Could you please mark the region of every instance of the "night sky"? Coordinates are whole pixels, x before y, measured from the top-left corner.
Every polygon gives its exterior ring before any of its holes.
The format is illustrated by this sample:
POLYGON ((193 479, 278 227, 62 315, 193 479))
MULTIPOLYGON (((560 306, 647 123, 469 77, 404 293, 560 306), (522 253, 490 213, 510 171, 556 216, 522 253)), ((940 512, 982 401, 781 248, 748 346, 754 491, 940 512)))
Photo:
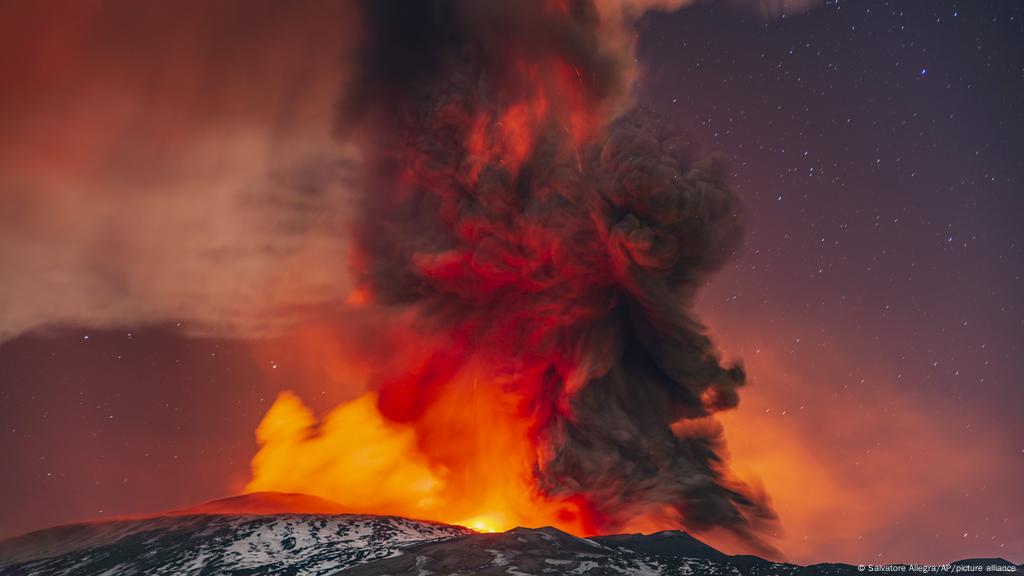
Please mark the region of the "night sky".
MULTIPOLYGON (((702 4, 670 14, 647 14, 638 25, 639 105, 650 106, 732 161, 735 184, 746 205, 747 234, 737 258, 714 277, 700 297, 699 309, 726 358, 743 359, 752 381, 737 411, 723 416, 733 462, 743 477, 763 480, 787 531, 780 545, 792 561, 904 561, 940 563, 963 557, 994 557, 1024 562, 1024 392, 1019 375, 1024 373, 1024 228, 1024 4, 1012 1, 848 0, 770 19, 725 2, 702 4)), ((52 15, 26 5, 1 25, 0 150, 0 347, 0 537, 80 519, 159 511, 233 494, 246 483, 256 426, 280 389, 294 389, 318 411, 354 395, 330 357, 335 341, 305 347, 264 334, 264 327, 242 317, 230 330, 210 329, 193 302, 211 293, 216 303, 249 297, 232 283, 271 282, 319 301, 329 273, 306 285, 292 279, 306 264, 330 261, 336 247, 324 241, 293 250, 288 226, 246 212, 237 217, 253 224, 206 227, 204 217, 221 214, 222 204, 199 192, 182 193, 171 209, 137 200, 150 182, 194 183, 213 163, 219 182, 236 181, 235 167, 268 161, 255 141, 274 139, 309 147, 293 163, 323 162, 321 151, 330 136, 330 104, 340 81, 332 71, 346 29, 325 16, 345 17, 324 7, 284 18, 270 9, 240 21, 211 7, 169 17, 154 9, 139 22, 161 25, 158 42, 93 5, 52 15), (190 254, 194 234, 273 231, 267 244, 217 246, 246 264, 243 276, 196 284, 187 276, 216 270, 202 253, 162 277, 147 267, 121 266, 135 253, 78 219, 123 225, 120 209, 133 214, 125 238, 164 258, 190 254), (61 188, 78 178, 104 189, 96 195, 61 188), (183 145, 205 157, 185 164, 169 158, 183 145), (178 42, 171 40, 197 22, 215 23, 178 42), (138 98, 151 103, 152 111, 123 112, 138 98), (146 291, 147 283, 165 281, 175 289, 146 291), (278 25, 292 31, 261 36, 278 25)))

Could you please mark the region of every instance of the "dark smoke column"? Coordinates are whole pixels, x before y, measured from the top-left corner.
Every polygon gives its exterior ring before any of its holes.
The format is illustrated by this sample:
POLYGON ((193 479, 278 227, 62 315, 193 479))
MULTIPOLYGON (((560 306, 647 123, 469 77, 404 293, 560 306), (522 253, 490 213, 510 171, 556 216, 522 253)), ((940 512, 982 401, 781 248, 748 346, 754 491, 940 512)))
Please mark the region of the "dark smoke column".
POLYGON ((738 200, 724 183, 727 169, 719 159, 697 159, 689 143, 643 112, 625 112, 632 59, 624 28, 629 19, 587 2, 369 1, 363 4, 366 33, 357 88, 341 102, 339 130, 361 137, 370 153, 367 186, 360 200, 354 265, 375 307, 415 311, 415 329, 426 335, 423 368, 415 373, 380 381, 380 411, 395 421, 414 422, 467 362, 484 363, 518 396, 538 455, 534 471, 537 487, 549 496, 579 502, 592 532, 613 532, 639 513, 665 515, 691 530, 724 529, 767 551, 759 535, 776 524, 770 506, 730 474, 722 459, 721 429, 710 415, 736 406, 745 375, 740 366, 724 366, 689 307, 697 288, 730 254, 740 233, 738 200))

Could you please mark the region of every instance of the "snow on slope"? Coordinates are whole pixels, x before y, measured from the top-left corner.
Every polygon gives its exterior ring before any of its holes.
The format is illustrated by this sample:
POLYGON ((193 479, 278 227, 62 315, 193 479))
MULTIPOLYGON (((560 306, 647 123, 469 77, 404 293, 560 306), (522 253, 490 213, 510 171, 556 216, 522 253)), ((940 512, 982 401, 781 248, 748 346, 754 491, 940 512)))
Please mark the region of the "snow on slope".
POLYGON ((442 540, 471 533, 468 529, 401 518, 357 515, 307 515, 285 514, 238 516, 202 514, 83 524, 52 528, 27 535, 0 544, 0 575, 76 576, 81 575, 166 575, 171 576, 285 574, 325 576, 365 562, 391 557, 410 544, 442 540))

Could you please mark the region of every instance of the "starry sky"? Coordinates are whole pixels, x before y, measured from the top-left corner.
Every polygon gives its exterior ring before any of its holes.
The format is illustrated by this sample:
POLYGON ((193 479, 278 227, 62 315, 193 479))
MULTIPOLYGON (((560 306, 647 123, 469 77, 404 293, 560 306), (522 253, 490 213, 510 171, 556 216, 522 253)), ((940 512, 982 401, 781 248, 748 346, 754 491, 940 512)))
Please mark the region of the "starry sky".
MULTIPOLYGON (((752 381, 738 410, 723 417, 734 466, 746 479, 764 483, 787 529, 781 546, 792 561, 941 562, 972 555, 1024 561, 1024 387, 1023 230, 1024 199, 1024 5, 1013 1, 847 0, 771 18, 722 1, 646 16, 638 23, 639 104, 653 108, 732 161, 735 184, 746 205, 747 235, 735 260, 714 277, 700 296, 699 311, 726 357, 743 359, 752 381)), ((339 249, 316 232, 296 245, 290 227, 248 210, 252 197, 275 200, 275 187, 249 187, 237 168, 282 155, 252 143, 266 137, 304 150, 272 170, 288 181, 292 166, 324 166, 327 181, 345 168, 321 157, 330 133, 304 136, 324 125, 338 82, 330 72, 345 43, 323 7, 283 17, 270 8, 248 19, 214 8, 137 16, 142 25, 160 22, 162 47, 89 2, 60 16, 22 5, 18 29, 1 34, 0 147, 0 361, 0 537, 73 520, 164 510, 232 494, 244 486, 255 445, 253 431, 279 390, 293 389, 320 411, 353 395, 329 357, 338 341, 303 347, 265 334, 259 320, 232 314, 241 326, 210 325, 227 305, 210 312, 191 306, 197 292, 228 303, 253 297, 225 278, 188 239, 218 230, 224 214, 244 221, 214 247, 244 262, 244 282, 272 281, 286 293, 318 294, 331 277, 296 285, 281 269, 302 270, 336 256, 339 249), (193 191, 176 194, 174 203, 139 203, 137 189, 156 180, 182 183, 212 176, 242 191, 218 204, 193 191), (181 254, 187 265, 164 278, 145 266, 122 267, 132 250, 79 222, 91 219, 115 227, 154 255, 181 254), (99 183, 99 195, 60 188, 67 180, 99 183), (185 162, 169 158, 185 144, 205 155, 185 162), (192 274, 215 279, 200 286, 174 279, 192 274), (232 233, 265 239, 254 246, 234 243, 232 233), (67 214, 55 216, 35 203, 67 205, 67 214), (149 110, 130 111, 136 98, 152 103, 149 110), (158 280, 167 288, 153 293, 140 288, 158 280), (118 216, 128 203, 132 222, 118 216)), ((327 211, 337 199, 328 191, 307 212, 327 211)))

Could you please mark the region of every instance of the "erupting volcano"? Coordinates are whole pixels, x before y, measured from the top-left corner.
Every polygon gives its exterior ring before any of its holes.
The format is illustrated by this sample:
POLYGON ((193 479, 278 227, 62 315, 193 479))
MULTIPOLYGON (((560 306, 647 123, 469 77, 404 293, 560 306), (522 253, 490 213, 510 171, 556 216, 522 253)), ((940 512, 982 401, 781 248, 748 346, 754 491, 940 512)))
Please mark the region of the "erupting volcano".
POLYGON ((358 331, 359 346, 349 354, 369 375, 369 391, 318 420, 296 395, 283 392, 257 429, 260 446, 247 489, 304 492, 331 499, 352 510, 461 524, 482 530, 551 525, 578 535, 679 528, 740 539, 747 549, 773 554, 765 538, 778 528, 766 496, 731 473, 715 413, 735 407, 746 376, 740 365, 724 365, 690 305, 710 273, 730 257, 741 232, 741 206, 727 182, 729 168, 720 157, 701 157, 693 143, 649 112, 632 109, 631 88, 635 76, 631 22, 646 7, 625 1, 543 0, 498 3, 455 0, 426 2, 364 2, 359 70, 339 103, 337 133, 360 142, 365 158, 352 218, 352 268, 358 284, 347 299, 359 326, 337 326, 338 331, 358 331))
POLYGON ((0 2, 0 511, 0 576, 473 574, 834 576, 870 571, 1013 571, 1024 556, 1024 419, 1024 289, 1024 161, 1024 2, 900 0, 50 0, 0 2))

